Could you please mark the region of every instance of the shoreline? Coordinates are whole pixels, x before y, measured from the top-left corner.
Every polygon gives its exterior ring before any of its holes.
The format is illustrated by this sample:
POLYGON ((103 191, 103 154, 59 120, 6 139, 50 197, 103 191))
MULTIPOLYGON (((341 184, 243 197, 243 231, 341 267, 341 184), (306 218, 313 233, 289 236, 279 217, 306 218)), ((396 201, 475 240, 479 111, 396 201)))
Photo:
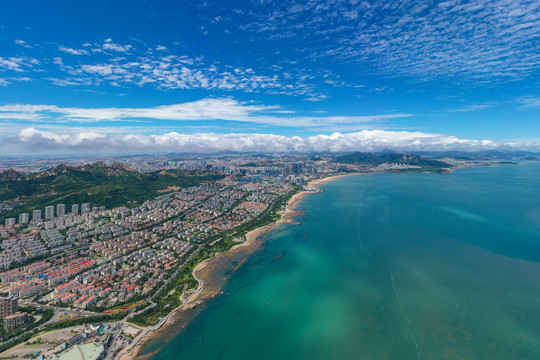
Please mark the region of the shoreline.
MULTIPOLYGON (((216 263, 233 260, 239 255, 243 255, 239 263, 234 267, 234 271, 243 264, 249 255, 259 248, 263 241, 261 237, 283 223, 293 223, 295 217, 302 214, 295 208, 305 195, 318 192, 303 190, 293 195, 287 203, 285 209, 281 214, 281 219, 270 224, 249 231, 244 242, 235 245, 225 252, 218 254, 199 263, 193 270, 192 274, 199 284, 198 288, 194 290, 180 306, 174 309, 156 325, 146 328, 129 323, 143 331, 136 337, 131 345, 119 352, 115 359, 122 360, 140 360, 149 358, 156 353, 152 352, 143 355, 139 354, 145 344, 159 337, 166 332, 168 328, 182 320, 182 315, 196 308, 207 300, 215 297, 221 293, 221 287, 212 286, 210 278, 215 275, 214 270, 216 263)), ((345 176, 358 175, 358 173, 331 176, 313 180, 306 184, 308 188, 315 187, 345 176)), ((179 330, 183 329, 188 323, 184 323, 179 330)))

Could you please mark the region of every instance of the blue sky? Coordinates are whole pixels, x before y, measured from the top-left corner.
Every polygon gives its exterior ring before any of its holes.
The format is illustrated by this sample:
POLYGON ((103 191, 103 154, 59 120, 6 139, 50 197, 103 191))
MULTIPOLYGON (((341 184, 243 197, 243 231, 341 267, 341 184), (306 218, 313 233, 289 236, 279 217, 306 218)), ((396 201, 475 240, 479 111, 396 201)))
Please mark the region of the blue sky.
POLYGON ((132 0, 128 1, 25 1, 4 3, 0 23, 0 141, 6 153, 111 151, 268 150, 284 149, 334 151, 393 149, 410 150, 514 148, 538 149, 540 139, 540 2, 532 0, 450 1, 399 0, 389 1, 246 1, 185 2, 132 0))

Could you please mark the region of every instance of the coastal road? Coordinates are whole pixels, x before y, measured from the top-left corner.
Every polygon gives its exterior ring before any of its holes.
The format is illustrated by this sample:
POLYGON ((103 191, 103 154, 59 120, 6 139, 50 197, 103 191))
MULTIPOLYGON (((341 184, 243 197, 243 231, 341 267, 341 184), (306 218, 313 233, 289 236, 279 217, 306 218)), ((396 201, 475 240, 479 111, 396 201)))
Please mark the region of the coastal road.
POLYGON ((43 309, 50 309, 54 311, 54 315, 50 320, 42 325, 46 325, 54 323, 63 320, 67 320, 70 319, 66 317, 60 319, 58 318, 62 313, 71 314, 70 318, 87 317, 99 315, 104 315, 99 313, 77 309, 67 308, 61 308, 49 305, 43 304, 38 303, 27 300, 20 300, 19 303, 20 305, 28 307, 33 307, 38 309, 42 308, 43 309))

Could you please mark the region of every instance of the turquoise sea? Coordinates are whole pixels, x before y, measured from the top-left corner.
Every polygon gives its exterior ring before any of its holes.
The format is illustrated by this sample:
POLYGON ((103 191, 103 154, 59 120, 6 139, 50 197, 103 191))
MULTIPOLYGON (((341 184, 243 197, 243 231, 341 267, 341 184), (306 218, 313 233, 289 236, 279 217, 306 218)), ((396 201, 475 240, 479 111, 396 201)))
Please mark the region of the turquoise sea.
POLYGON ((379 174, 348 176, 323 185, 324 193, 307 195, 298 206, 305 214, 298 218, 300 225, 282 225, 269 234, 264 243, 231 277, 223 289, 224 294, 207 302, 205 307, 186 327, 169 341, 157 341, 147 346, 161 349, 152 359, 502 359, 540 359, 540 163, 525 162, 520 164, 459 170, 451 174, 379 174))

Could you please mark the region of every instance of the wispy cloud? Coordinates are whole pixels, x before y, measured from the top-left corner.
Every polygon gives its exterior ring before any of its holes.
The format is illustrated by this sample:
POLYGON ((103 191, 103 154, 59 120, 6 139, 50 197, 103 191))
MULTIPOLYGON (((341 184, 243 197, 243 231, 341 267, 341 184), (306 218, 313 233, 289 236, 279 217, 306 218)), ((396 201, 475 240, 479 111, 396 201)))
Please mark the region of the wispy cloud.
POLYGON ((241 102, 231 98, 225 98, 217 99, 210 98, 192 102, 146 108, 86 108, 60 107, 52 105, 39 105, 17 104, 0 106, 0 118, 13 119, 22 116, 29 120, 41 121, 49 119, 49 121, 60 120, 80 122, 121 121, 140 119, 187 121, 209 120, 216 121, 231 121, 255 124, 298 128, 305 127, 315 128, 332 126, 337 129, 341 126, 346 126, 372 124, 394 119, 404 118, 412 115, 402 113, 375 115, 337 116, 293 116, 289 110, 273 105, 263 105, 241 102))
POLYGON ((491 104, 472 104, 474 105, 470 105, 457 109, 453 109, 448 112, 471 112, 476 111, 485 110, 491 107, 493 105, 491 104))
POLYGON ((297 44, 318 44, 307 52, 312 57, 334 58, 360 64, 358 72, 411 76, 420 80, 427 80, 450 76, 459 77, 460 81, 491 82, 524 78, 536 72, 540 64, 540 56, 537 50, 540 31, 540 3, 535 0, 481 0, 472 2, 467 0, 454 0, 442 2, 429 0, 361 1, 338 0, 288 1, 265 1, 263 6, 259 0, 254 0, 250 11, 226 12, 231 19, 229 26, 238 26, 252 41, 287 40, 297 44))
POLYGON ((60 51, 68 53, 72 55, 87 55, 89 54, 87 50, 81 49, 75 49, 67 47, 62 46, 58 46, 60 51))
POLYGON ((517 99, 517 102, 521 104, 522 106, 522 108, 527 108, 540 107, 540 97, 522 97, 524 98, 517 99))

